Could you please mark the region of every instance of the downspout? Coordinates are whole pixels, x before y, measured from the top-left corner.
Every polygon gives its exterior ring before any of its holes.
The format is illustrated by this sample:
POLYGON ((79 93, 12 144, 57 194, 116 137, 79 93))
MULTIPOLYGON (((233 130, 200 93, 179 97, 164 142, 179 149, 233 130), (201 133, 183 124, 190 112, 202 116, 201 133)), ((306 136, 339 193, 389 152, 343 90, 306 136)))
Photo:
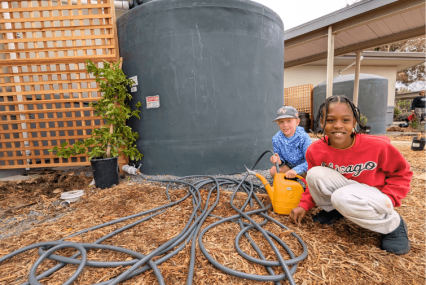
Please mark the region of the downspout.
MULTIPOLYGON (((356 64, 356 61, 354 62, 343 69, 341 70, 339 70, 339 76, 346 70, 356 64)), ((360 61, 363 60, 363 56, 361 56, 360 59, 360 61)))

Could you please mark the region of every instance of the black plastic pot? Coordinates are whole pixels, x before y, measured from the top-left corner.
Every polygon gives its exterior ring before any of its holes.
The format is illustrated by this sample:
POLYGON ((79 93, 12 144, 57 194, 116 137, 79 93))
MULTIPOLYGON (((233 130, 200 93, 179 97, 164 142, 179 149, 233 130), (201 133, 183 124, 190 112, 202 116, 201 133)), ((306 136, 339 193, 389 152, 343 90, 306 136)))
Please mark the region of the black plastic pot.
POLYGON ((408 122, 404 122, 404 123, 399 124, 399 127, 408 127, 409 126, 408 122))
POLYGON ((426 141, 425 138, 417 139, 415 136, 412 141, 411 150, 416 151, 422 151, 424 149, 426 141))
POLYGON ((300 121, 299 126, 303 127, 305 131, 305 132, 309 133, 309 130, 311 126, 310 114, 305 112, 299 112, 299 117, 300 121))
POLYGON ((365 126, 365 129, 363 130, 360 129, 362 128, 358 125, 357 124, 356 129, 357 133, 362 133, 369 134, 371 130, 371 126, 365 126))
POLYGON ((118 160, 117 156, 112 158, 94 158, 90 160, 91 164, 96 187, 103 189, 110 188, 113 184, 118 185, 119 180, 118 179, 118 160))

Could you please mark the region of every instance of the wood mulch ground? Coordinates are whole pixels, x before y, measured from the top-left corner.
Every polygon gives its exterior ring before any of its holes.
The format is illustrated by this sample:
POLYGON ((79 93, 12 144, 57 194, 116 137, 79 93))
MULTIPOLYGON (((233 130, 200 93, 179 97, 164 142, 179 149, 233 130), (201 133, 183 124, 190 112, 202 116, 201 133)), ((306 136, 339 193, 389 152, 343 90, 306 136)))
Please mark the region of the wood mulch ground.
MULTIPOLYGON (((412 151, 409 146, 397 146, 409 163, 414 173, 410 192, 397 210, 407 223, 412 250, 408 254, 401 256, 389 254, 379 249, 380 235, 362 228, 344 219, 331 226, 313 223, 312 216, 320 209, 314 208, 305 218, 300 228, 290 222, 288 216, 269 214, 296 232, 308 245, 309 255, 299 266, 294 277, 296 284, 377 284, 425 284, 425 151, 412 151)), ((0 207, 4 209, 32 202, 37 203, 9 211, 3 223, 19 223, 36 211, 41 218, 35 221, 30 229, 0 240, 0 256, 36 242, 57 240, 83 229, 162 205, 167 203, 164 187, 147 183, 141 184, 122 182, 117 187, 101 190, 88 187, 92 177, 71 174, 51 173, 36 182, 0 182, 0 207), (87 194, 69 208, 63 208, 56 204, 61 191, 83 189, 87 194), (69 189, 57 182, 66 181, 73 183, 69 189), (53 221, 46 219, 55 216, 59 217, 53 221)), ((192 211, 192 202, 188 199, 150 220, 109 239, 103 243, 124 247, 146 254, 176 235, 182 230, 192 211)), ((234 223, 226 223, 210 230, 204 237, 206 248, 216 260, 231 268, 253 274, 267 274, 265 268, 247 261, 235 252, 234 239, 240 228, 234 223)), ((228 275, 212 266, 198 249, 193 284, 273 284, 246 280, 228 275)), ((19 284, 25 281, 31 267, 39 256, 35 249, 0 264, 0 284, 19 284)), ((185 284, 190 256, 190 245, 159 267, 167 284, 185 284)), ((91 284, 107 280, 123 272, 127 268, 86 268, 74 284, 91 284)), ((68 239, 76 242, 92 242, 110 232, 134 220, 124 222, 68 239)), ((276 234, 287 243, 297 256, 303 251, 294 236, 272 224, 267 224, 264 228, 276 234)), ((48 278, 42 279, 41 284, 60 285, 75 272, 76 266, 69 265, 48 278)), ((101 250, 88 251, 88 259, 108 261, 129 259, 127 255, 101 250)), ((212 214, 225 217, 236 214, 229 205, 230 195, 224 194, 212 214)), ((157 284, 154 274, 150 271, 119 284, 157 284)), ((242 249, 251 255, 257 257, 247 241, 243 238, 242 249)), ((185 189, 171 191, 172 200, 176 200, 185 194, 185 189)), ((257 232, 250 232, 259 245, 265 245, 266 241, 257 232)), ((262 247, 268 260, 274 260, 274 254, 267 246, 262 247)), ((41 269, 51 268, 57 262, 44 260, 41 269)), ((236 198, 235 205, 243 204, 243 194, 236 198)), ((218 220, 212 216, 205 221, 205 226, 218 220)), ((70 255, 72 250, 62 250, 61 254, 70 255)), ((289 258, 287 253, 281 250, 285 259, 289 258)), ((282 271, 276 267, 277 274, 282 271)), ((207 192, 202 192, 204 199, 207 192)))
MULTIPOLYGON (((418 130, 420 129, 413 128, 409 126, 410 127, 393 127, 387 128, 387 132, 408 132, 417 133, 422 132, 418 130)), ((423 132, 424 134, 424 131, 423 132)))

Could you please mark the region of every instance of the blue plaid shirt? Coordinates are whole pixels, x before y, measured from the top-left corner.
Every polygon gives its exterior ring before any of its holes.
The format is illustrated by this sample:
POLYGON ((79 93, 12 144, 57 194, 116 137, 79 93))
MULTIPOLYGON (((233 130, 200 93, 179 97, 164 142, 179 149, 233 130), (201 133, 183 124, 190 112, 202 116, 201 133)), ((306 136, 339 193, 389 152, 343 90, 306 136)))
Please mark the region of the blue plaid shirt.
POLYGON ((291 137, 287 137, 280 131, 276 133, 272 139, 272 143, 274 152, 278 154, 282 162, 285 163, 298 174, 302 174, 307 171, 308 165, 306 159, 306 151, 309 146, 312 142, 309 136, 302 127, 298 126, 296 129, 295 134, 291 137))

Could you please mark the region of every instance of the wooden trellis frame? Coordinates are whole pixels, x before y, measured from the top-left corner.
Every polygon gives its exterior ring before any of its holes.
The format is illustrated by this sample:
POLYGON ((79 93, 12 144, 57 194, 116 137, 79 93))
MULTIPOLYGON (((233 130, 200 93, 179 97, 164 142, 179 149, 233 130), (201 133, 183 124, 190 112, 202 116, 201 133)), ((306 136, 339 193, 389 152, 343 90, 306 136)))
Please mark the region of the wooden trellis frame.
POLYGON ((4 55, 0 60, 0 65, 46 63, 66 63, 83 62, 88 59, 94 61, 116 61, 118 57, 118 45, 115 22, 115 12, 112 0, 39 0, 35 1, 15 0, 2 0, 2 9, 0 9, 0 31, 2 38, 0 42, 3 46, 0 53, 4 55))
MULTIPOLYGON (((89 137, 92 129, 103 125, 102 120, 94 115, 94 109, 88 106, 90 102, 95 101, 101 96, 94 78, 89 75, 84 67, 87 59, 100 65, 104 60, 110 62, 118 60, 118 43, 115 24, 115 12, 112 0, 54 0, 20 1, 4 0, 0 12, 0 169, 48 167, 79 165, 89 165, 88 156, 80 156, 67 159, 58 158, 47 150, 66 141, 70 143, 89 137)), ((123 163, 124 158, 120 158, 118 163, 123 163)))
POLYGON ((307 85, 302 85, 291 87, 289 87, 284 89, 284 99, 285 105, 294 107, 296 109, 300 112, 305 112, 310 114, 311 112, 311 94, 313 89, 313 85, 311 84, 305 84, 307 85))
POLYGON ((290 87, 284 89, 284 104, 288 106, 292 106, 300 112, 305 112, 310 114, 311 126, 313 125, 313 84, 305 84, 307 85, 302 85, 290 87))

